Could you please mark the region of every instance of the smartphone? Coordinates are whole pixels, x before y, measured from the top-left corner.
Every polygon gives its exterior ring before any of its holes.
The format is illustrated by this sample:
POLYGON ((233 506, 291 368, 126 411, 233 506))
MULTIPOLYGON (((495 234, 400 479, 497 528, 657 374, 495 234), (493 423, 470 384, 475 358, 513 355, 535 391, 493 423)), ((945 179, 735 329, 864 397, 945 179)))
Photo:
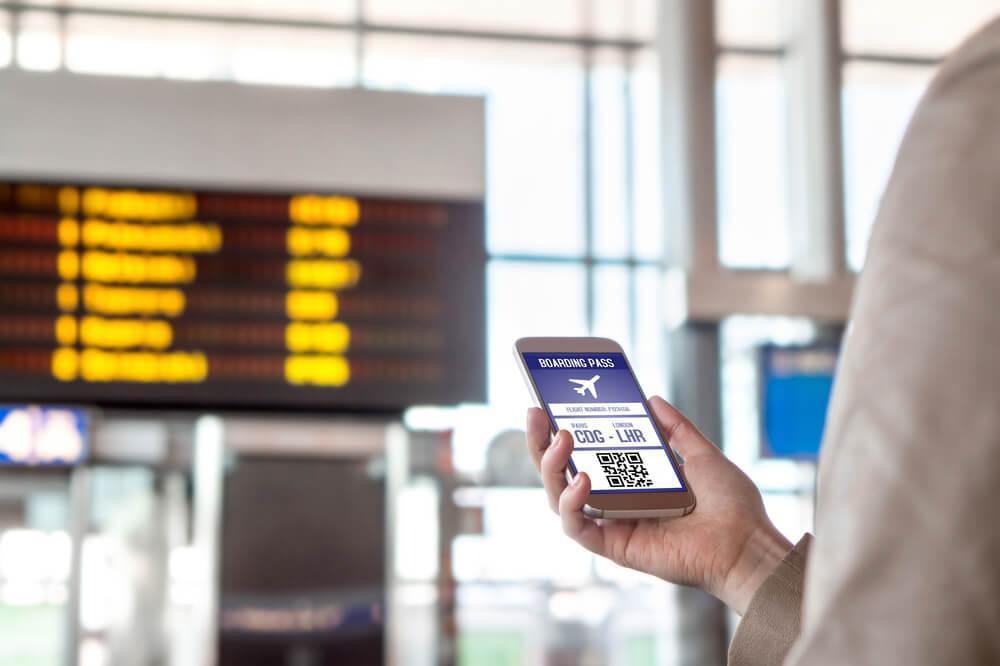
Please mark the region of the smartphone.
POLYGON ((589 337, 561 338, 534 337, 517 339, 514 348, 519 367, 537 406, 546 412, 553 435, 563 428, 573 436, 574 448, 566 470, 568 481, 580 471, 586 472, 591 479, 591 491, 583 512, 590 517, 626 519, 679 516, 693 512, 696 501, 673 451, 653 419, 643 393, 620 345, 610 339, 589 337))

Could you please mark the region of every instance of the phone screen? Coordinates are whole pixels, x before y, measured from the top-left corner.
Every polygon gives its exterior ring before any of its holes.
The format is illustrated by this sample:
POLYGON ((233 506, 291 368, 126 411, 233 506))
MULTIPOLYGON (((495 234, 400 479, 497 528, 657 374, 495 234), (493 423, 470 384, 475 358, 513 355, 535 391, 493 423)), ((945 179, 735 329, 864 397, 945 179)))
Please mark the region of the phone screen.
POLYGON ((547 353, 524 352, 521 356, 552 423, 559 429, 567 429, 575 441, 570 463, 573 473, 584 470, 591 478, 591 493, 612 493, 682 491, 686 489, 667 448, 667 444, 652 419, 636 378, 622 353, 547 353))

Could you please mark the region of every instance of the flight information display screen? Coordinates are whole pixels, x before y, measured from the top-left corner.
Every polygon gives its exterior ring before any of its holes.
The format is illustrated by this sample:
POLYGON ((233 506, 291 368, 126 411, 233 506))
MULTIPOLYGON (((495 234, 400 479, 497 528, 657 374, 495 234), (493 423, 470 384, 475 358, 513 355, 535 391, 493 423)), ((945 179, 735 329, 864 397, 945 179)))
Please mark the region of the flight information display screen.
POLYGON ((485 398, 484 338, 485 334, 483 204, 476 202, 358 196, 347 193, 280 193, 191 190, 101 184, 0 182, 0 400, 156 405, 396 410, 412 404, 441 404, 485 398))

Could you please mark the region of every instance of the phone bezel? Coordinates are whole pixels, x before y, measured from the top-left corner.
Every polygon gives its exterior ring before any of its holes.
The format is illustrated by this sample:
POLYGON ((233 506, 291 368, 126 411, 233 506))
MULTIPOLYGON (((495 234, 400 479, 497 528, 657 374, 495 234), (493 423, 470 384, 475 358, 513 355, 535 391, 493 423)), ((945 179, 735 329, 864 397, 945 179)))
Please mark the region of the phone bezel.
MULTIPOLYGON (((669 445, 669 440, 660 431, 667 443, 666 452, 681 477, 686 490, 590 494, 583 512, 593 517, 614 518, 636 518, 686 515, 695 509, 696 500, 683 467, 669 445)), ((529 337, 518 339, 514 345, 514 351, 519 368, 537 406, 545 411, 553 437, 557 431, 542 403, 542 399, 521 355, 526 352, 603 353, 621 353, 631 371, 631 365, 621 346, 612 339, 595 337, 529 337)), ((636 382, 642 395, 646 396, 636 378, 636 382)), ((567 466, 567 476, 571 477, 571 471, 567 466)))

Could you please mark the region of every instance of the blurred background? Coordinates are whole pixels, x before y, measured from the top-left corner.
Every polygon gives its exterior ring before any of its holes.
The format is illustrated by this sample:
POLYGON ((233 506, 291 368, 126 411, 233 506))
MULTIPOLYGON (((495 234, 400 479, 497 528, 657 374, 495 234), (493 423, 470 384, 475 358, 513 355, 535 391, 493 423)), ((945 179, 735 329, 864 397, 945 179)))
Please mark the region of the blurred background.
POLYGON ((0 3, 0 664, 24 666, 426 664, 721 664, 736 620, 712 599, 596 559, 562 536, 523 449, 521 426, 529 399, 510 354, 512 342, 523 335, 599 335, 624 345, 645 391, 672 399, 760 485, 774 522, 793 540, 812 528, 815 463, 840 340, 877 205, 910 113, 945 54, 1000 9, 996 0, 662 0, 79 0, 0 3))

